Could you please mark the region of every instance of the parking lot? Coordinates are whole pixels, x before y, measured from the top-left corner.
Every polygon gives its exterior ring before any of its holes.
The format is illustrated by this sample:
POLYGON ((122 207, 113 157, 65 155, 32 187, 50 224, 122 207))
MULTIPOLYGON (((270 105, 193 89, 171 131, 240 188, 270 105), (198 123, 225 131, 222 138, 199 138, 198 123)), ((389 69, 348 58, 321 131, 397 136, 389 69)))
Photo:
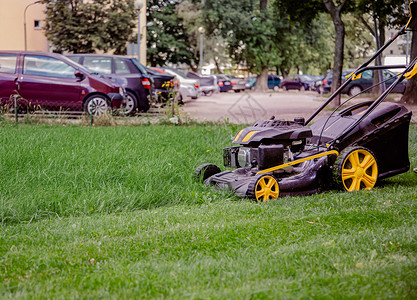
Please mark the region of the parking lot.
MULTIPOLYGON (((282 91, 276 92, 272 92, 266 93, 258 93, 254 92, 234 93, 232 92, 215 94, 209 97, 200 97, 196 100, 188 100, 181 108, 181 112, 191 119, 199 121, 218 122, 227 121, 233 123, 252 123, 260 119, 264 119, 273 116, 281 120, 292 120, 296 117, 303 117, 307 119, 326 99, 322 97, 315 92, 282 91)), ((408 108, 413 111, 413 116, 412 120, 416 123, 417 107, 413 106, 408 108)), ((362 101, 371 100, 371 96, 360 98, 354 101, 362 101)), ((399 100, 401 94, 393 94, 394 96, 389 100, 399 100)), ((323 116, 330 113, 330 110, 325 110, 318 116, 323 116)))
POLYGON ((209 97, 200 97, 196 100, 189 100, 182 106, 181 111, 192 119, 200 121, 222 122, 227 120, 232 123, 250 123, 273 116, 281 120, 292 120, 296 117, 307 117, 326 100, 314 92, 300 92, 296 91, 284 92, 279 92, 259 93, 253 92, 235 93, 231 92, 215 94, 209 97))

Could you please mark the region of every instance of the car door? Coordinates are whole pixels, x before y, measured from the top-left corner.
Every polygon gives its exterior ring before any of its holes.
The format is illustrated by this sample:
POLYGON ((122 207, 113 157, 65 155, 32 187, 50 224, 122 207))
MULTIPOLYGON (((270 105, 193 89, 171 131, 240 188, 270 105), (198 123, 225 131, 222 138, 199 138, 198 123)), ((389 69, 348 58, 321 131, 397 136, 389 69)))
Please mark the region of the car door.
POLYGON ((80 79, 75 76, 76 69, 64 61, 57 58, 38 54, 34 55, 28 54, 23 56, 23 68, 21 73, 18 78, 19 90, 20 95, 32 105, 48 108, 55 108, 78 109, 82 108, 80 79))
POLYGON ((373 77, 374 71, 372 70, 368 70, 363 72, 360 79, 359 78, 357 84, 361 86, 362 90, 362 91, 372 86, 373 84, 373 77))
POLYGON ((10 97, 13 93, 14 95, 17 91, 17 80, 18 76, 17 71, 17 62, 18 54, 0 54, 0 100, 2 104, 9 103, 10 97))

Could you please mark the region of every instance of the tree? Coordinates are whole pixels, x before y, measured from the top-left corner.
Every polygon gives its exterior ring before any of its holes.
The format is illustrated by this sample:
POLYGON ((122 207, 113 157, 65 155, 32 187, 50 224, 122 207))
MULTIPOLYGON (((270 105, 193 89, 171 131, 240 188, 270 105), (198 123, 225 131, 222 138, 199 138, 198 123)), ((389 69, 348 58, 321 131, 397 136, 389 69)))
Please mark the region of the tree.
MULTIPOLYGON (((332 86, 331 91, 332 93, 340 87, 341 83, 341 78, 343 66, 344 47, 345 27, 341 17, 342 13, 345 8, 347 0, 342 0, 338 6, 331 0, 323 0, 324 5, 330 14, 335 28, 335 47, 334 60, 332 82, 332 86)), ((337 96, 335 106, 340 105, 340 94, 338 98, 337 96)))
POLYGON ((147 27, 147 59, 152 66, 162 66, 168 63, 176 64, 183 63, 189 65, 196 65, 195 55, 189 41, 187 31, 184 25, 184 20, 177 12, 178 5, 181 3, 181 0, 147 0, 147 21, 152 23, 153 25, 147 27))
POLYGON ((136 26, 136 15, 133 5, 133 0, 63 0, 59 1, 49 0, 42 0, 46 5, 46 17, 45 34, 56 52, 61 52, 65 51, 77 53, 89 53, 97 50, 112 51, 117 54, 124 54, 126 51, 126 44, 134 38, 133 31, 136 26))
POLYGON ((206 0, 203 10, 203 17, 208 36, 221 36, 224 40, 231 59, 235 64, 245 63, 249 70, 254 73, 260 74, 260 80, 257 80, 256 89, 267 90, 267 76, 270 65, 278 65, 282 58, 281 54, 284 31, 280 32, 276 30, 281 24, 280 20, 276 18, 276 11, 267 0, 246 0, 240 1, 226 0, 222 1, 218 0, 206 0))

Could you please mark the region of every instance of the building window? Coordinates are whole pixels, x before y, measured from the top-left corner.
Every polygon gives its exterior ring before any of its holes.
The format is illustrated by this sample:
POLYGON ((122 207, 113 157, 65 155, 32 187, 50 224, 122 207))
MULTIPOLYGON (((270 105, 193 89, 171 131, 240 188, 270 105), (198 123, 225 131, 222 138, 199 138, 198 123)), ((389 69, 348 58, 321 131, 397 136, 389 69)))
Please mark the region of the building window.
POLYGON ((34 20, 34 29, 42 29, 42 25, 40 20, 34 20))

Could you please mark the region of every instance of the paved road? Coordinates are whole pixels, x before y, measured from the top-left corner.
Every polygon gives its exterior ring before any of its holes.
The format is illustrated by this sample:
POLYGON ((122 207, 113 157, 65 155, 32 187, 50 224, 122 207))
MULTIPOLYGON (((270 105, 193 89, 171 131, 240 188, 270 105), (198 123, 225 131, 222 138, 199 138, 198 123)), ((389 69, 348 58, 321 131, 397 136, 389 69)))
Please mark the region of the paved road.
MULTIPOLYGON (((280 91, 281 92, 259 93, 252 92, 236 93, 231 92, 216 94, 209 97, 200 97, 196 100, 187 101, 181 108, 182 113, 188 115, 189 118, 201 121, 207 121, 222 122, 226 120, 232 123, 252 123, 261 119, 267 119, 274 115, 276 119, 285 120, 292 120, 296 117, 303 117, 306 119, 326 100, 319 96, 316 92, 280 91)), ((413 120, 416 121, 417 111, 416 107, 408 108, 413 110, 413 120)), ((318 117, 330 114, 330 110, 325 109, 318 117)))

